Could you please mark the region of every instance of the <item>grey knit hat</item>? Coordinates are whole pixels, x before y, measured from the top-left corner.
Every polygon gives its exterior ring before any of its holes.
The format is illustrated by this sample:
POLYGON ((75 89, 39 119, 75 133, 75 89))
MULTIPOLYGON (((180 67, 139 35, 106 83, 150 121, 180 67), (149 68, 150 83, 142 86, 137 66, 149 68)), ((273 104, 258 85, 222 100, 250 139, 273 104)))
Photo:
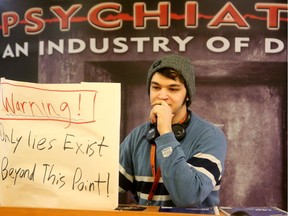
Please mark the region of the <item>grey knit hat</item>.
POLYGON ((148 93, 150 93, 150 84, 153 74, 162 68, 171 68, 179 72, 183 76, 185 83, 184 83, 187 90, 189 101, 187 101, 187 107, 191 105, 192 99, 194 95, 196 90, 195 83, 195 75, 194 68, 192 64, 188 58, 182 56, 176 55, 172 54, 174 55, 168 55, 156 60, 150 67, 148 72, 147 79, 148 93))

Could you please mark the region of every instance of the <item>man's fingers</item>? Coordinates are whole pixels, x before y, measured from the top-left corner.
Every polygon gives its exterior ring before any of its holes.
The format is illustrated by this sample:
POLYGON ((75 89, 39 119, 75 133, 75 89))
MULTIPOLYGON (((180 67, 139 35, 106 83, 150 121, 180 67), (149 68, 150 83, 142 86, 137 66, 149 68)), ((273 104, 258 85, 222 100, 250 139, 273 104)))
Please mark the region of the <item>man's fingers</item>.
POLYGON ((168 105, 165 101, 161 100, 156 100, 158 101, 154 101, 151 105, 151 106, 162 105, 168 105))

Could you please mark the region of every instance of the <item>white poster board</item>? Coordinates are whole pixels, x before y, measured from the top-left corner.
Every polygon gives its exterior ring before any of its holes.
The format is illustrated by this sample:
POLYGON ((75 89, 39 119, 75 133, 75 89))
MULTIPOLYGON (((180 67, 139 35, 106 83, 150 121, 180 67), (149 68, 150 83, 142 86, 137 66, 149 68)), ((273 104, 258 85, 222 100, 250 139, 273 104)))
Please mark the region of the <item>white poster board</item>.
POLYGON ((74 209, 110 210, 116 208, 118 204, 118 187, 120 116, 120 83, 92 83, 70 84, 40 84, 14 81, 1 78, 0 91, 0 198, 1 206, 36 207, 74 209))

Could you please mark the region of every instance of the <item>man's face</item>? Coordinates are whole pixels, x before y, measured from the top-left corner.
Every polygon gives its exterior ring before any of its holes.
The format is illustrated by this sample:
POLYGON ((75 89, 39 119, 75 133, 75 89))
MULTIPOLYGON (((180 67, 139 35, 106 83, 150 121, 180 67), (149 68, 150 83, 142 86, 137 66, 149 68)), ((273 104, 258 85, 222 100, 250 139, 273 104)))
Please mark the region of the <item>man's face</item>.
POLYGON ((171 107, 172 111, 173 114, 177 115, 177 114, 180 110, 185 109, 186 111, 186 99, 187 91, 184 84, 177 78, 174 80, 166 77, 157 72, 152 76, 152 77, 150 85, 150 102, 151 104, 156 101, 159 100, 163 100, 171 107))

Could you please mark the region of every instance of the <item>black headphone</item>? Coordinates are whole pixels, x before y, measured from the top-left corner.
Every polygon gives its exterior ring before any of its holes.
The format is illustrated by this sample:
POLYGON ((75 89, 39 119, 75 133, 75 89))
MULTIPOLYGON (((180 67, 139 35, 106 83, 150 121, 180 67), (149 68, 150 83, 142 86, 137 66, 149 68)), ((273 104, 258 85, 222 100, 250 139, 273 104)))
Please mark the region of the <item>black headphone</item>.
MULTIPOLYGON (((188 125, 190 121, 191 117, 191 113, 188 111, 187 110, 188 114, 186 119, 182 124, 178 123, 172 125, 172 130, 174 134, 176 139, 179 141, 180 141, 185 138, 186 132, 186 128, 188 125)), ((159 136, 159 132, 157 130, 157 125, 155 124, 150 124, 150 126, 148 132, 146 136, 146 137, 150 144, 154 143, 154 140, 159 136)))

